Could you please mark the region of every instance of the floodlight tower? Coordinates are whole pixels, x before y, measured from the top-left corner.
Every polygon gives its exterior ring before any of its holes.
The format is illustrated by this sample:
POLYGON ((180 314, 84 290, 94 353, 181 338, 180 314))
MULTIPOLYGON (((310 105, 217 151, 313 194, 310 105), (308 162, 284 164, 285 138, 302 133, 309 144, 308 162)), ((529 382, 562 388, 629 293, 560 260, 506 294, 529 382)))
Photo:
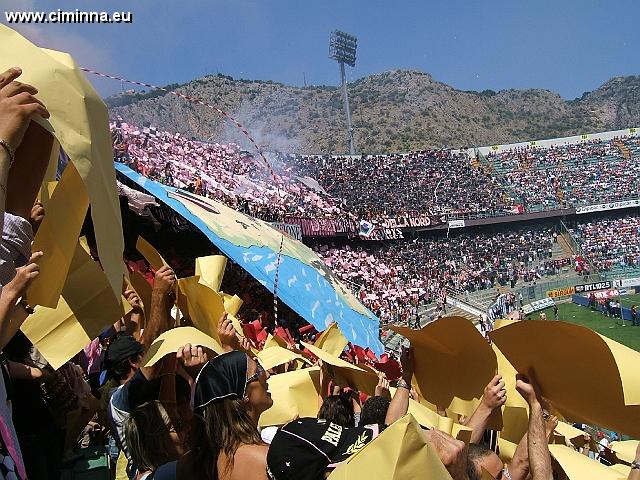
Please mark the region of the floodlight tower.
POLYGON ((349 147, 350 155, 355 155, 355 146, 351 116, 347 91, 347 85, 345 71, 345 64, 354 67, 356 59, 357 38, 355 36, 336 30, 331 33, 330 39, 329 54, 329 58, 335 59, 339 63, 341 78, 345 111, 346 115, 349 147))

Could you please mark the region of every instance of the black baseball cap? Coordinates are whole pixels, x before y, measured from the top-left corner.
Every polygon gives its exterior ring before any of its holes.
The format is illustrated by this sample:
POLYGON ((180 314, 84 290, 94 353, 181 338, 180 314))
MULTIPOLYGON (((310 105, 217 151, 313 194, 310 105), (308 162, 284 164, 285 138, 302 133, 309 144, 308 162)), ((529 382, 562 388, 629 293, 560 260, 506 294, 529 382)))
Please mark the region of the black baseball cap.
POLYGON ((344 427, 321 419, 311 418, 302 418, 291 422, 283 426, 275 435, 269 448, 267 456, 267 472, 270 479, 275 480, 323 480, 326 469, 333 468, 360 450, 379 434, 378 426, 360 427, 344 427))
POLYGON ((116 335, 109 345, 107 352, 107 364, 114 365, 133 356, 144 352, 144 348, 142 344, 129 335, 116 335))

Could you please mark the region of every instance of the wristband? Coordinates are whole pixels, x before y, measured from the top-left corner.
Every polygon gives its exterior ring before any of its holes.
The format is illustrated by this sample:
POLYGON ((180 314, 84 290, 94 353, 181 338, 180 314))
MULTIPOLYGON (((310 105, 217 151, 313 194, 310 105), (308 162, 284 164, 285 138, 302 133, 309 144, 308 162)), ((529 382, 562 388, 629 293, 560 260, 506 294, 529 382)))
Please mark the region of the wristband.
POLYGON ((9 156, 10 162, 10 169, 13 164, 15 159, 15 153, 13 149, 6 140, 0 138, 0 145, 2 145, 7 152, 9 156))
POLYGON ((26 300, 21 299, 19 303, 24 309, 29 316, 35 312, 35 309, 28 304, 26 300))
POLYGON ((404 388, 408 390, 411 390, 411 386, 403 379, 399 379, 397 383, 397 388, 404 388))
POLYGON ((635 461, 631 463, 631 469, 634 470, 640 469, 640 463, 639 461, 635 461))

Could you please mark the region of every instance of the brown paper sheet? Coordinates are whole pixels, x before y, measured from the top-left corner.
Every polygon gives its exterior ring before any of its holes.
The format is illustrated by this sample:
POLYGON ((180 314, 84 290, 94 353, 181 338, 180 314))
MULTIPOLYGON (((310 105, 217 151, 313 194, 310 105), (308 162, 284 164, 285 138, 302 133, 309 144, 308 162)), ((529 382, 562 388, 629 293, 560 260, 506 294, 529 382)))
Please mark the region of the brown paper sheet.
MULTIPOLYGON (((431 323, 419 330, 402 327, 392 326, 391 329, 409 339, 414 348, 415 360, 415 379, 424 398, 430 403, 441 406, 470 418, 479 403, 485 387, 497 372, 496 356, 489 345, 469 320, 461 317, 445 317, 431 323)), ((500 419, 496 418, 490 426, 498 431, 502 427, 500 419)))
POLYGON ((625 405, 625 399, 635 402, 640 392, 640 379, 637 375, 637 367, 640 363, 640 353, 613 343, 587 328, 569 323, 532 320, 513 324, 492 332, 490 336, 513 366, 520 372, 525 373, 533 367, 543 394, 568 421, 599 425, 609 429, 636 437, 640 436, 640 405, 625 405), (600 395, 594 394, 594 381, 597 381, 597 391, 607 393, 600 395), (636 373, 632 374, 635 365, 636 373))

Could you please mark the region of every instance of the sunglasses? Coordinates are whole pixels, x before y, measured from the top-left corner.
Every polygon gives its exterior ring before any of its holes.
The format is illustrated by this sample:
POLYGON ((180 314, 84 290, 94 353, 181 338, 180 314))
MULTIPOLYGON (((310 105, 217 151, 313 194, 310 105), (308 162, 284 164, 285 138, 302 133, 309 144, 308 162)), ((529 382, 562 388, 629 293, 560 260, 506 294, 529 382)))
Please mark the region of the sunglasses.
POLYGON ((245 391, 249 384, 250 384, 260 379, 262 375, 266 373, 264 369, 260 364, 261 363, 257 363, 257 365, 256 372, 251 376, 247 378, 245 385, 245 391))

